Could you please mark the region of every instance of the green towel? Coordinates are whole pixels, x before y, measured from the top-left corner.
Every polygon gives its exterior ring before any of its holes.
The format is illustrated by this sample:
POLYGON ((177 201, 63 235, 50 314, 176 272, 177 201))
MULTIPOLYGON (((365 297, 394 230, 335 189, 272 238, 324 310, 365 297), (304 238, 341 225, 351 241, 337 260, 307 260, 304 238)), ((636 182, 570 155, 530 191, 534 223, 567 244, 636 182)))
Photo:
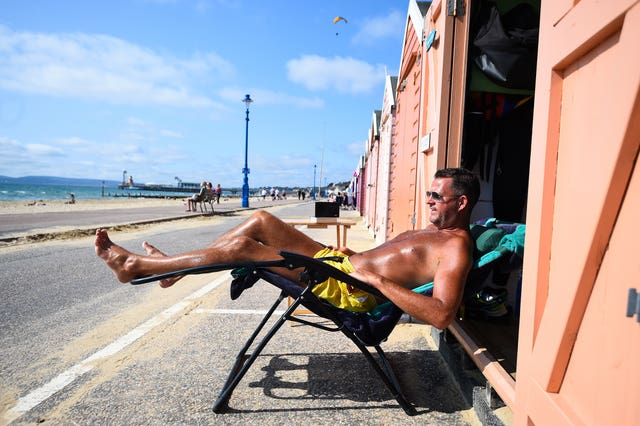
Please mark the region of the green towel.
POLYGON ((526 225, 518 225, 513 233, 507 234, 503 236, 498 245, 499 250, 501 248, 517 254, 522 258, 524 254, 524 246, 526 229, 526 225))

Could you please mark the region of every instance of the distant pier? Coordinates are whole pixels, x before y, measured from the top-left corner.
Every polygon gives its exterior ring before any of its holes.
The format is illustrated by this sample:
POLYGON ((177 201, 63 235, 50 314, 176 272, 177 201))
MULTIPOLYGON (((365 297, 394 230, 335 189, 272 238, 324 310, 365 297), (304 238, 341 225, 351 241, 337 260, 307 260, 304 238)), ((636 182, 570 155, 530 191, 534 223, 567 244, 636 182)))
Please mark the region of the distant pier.
POLYGON ((133 191, 151 191, 158 192, 181 193, 187 194, 198 193, 200 190, 200 184, 195 184, 183 183, 179 186, 175 186, 156 184, 121 184, 117 187, 122 190, 133 191))

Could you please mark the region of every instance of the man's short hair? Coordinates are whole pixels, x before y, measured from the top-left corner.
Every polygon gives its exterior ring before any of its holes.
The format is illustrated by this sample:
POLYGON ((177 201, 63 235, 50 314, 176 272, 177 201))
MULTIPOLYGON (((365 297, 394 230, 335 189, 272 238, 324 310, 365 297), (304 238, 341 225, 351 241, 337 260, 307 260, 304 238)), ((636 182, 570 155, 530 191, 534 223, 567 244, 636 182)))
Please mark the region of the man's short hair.
POLYGON ((480 193, 480 184, 476 175, 470 171, 464 168, 445 168, 437 171, 434 176, 436 178, 452 178, 452 186, 457 196, 462 195, 466 195, 469 201, 469 205, 472 209, 479 199, 480 193))

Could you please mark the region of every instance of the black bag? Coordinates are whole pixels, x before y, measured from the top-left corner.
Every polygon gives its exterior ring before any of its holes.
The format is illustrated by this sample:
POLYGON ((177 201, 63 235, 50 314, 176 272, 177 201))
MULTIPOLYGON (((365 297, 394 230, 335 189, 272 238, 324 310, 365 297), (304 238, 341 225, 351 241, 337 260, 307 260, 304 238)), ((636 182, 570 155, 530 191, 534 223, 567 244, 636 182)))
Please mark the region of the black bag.
POLYGON ((517 5, 501 17, 494 3, 486 3, 489 10, 485 17, 484 23, 480 25, 472 44, 477 48, 474 62, 487 77, 497 84, 507 88, 522 89, 533 89, 535 85, 535 79, 539 25, 539 16, 531 5, 524 3, 517 5))

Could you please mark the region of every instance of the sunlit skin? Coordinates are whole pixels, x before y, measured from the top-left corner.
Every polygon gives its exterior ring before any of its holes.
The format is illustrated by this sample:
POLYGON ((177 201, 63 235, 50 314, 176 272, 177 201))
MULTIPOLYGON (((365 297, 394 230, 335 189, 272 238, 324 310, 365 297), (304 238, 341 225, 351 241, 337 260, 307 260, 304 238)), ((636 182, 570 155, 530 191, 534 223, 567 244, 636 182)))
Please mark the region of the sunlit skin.
MULTIPOLYGON (((436 178, 429 189, 446 197, 440 203, 428 198, 430 226, 422 230, 407 231, 373 249, 357 253, 345 248, 338 249, 348 254, 355 269, 352 275, 376 288, 405 312, 418 319, 443 329, 454 319, 461 300, 463 287, 471 265, 472 246, 469 231, 470 207, 466 195, 458 196, 452 191, 451 178, 436 178), (413 293, 410 289, 434 280, 433 296, 429 297, 413 293)), ((246 221, 225 234, 203 249, 172 256, 168 256, 148 243, 143 244, 146 255, 132 253, 111 241, 105 229, 96 230, 95 251, 112 270, 120 282, 129 282, 134 278, 170 272, 199 265, 231 262, 272 260, 281 259, 277 252, 284 250, 312 256, 325 247, 267 212, 258 211, 246 221)), ((299 271, 277 269, 278 273, 298 282, 299 271)), ((162 287, 169 287, 181 278, 177 277, 159 282, 162 287)))

